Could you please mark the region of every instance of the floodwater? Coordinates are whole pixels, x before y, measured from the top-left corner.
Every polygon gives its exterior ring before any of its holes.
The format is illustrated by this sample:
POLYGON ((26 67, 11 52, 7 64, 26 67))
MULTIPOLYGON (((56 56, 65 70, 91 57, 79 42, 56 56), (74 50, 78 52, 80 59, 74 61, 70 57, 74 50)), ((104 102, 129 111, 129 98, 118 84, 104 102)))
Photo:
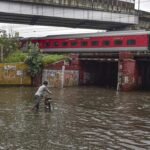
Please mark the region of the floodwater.
POLYGON ((36 89, 29 87, 1 87, 0 90, 0 150, 150 150, 150 92, 142 92, 116 93, 116 91, 111 89, 105 89, 97 87, 81 87, 58 89, 52 89, 53 93, 53 112, 45 112, 44 109, 43 103, 41 103, 40 111, 37 113, 30 110, 33 105, 33 96, 36 89))

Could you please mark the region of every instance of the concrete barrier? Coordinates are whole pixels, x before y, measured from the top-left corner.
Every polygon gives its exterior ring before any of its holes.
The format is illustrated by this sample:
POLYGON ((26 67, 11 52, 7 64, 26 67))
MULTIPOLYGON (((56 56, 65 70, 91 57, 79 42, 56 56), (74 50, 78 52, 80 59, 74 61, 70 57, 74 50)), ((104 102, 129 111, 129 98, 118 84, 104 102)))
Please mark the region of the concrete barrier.
POLYGON ((45 80, 49 81, 50 85, 50 87, 59 87, 63 88, 61 87, 77 86, 79 83, 79 71, 77 70, 63 70, 65 69, 60 70, 56 70, 44 69, 43 72, 42 78, 43 82, 45 80))
POLYGON ((28 73, 28 66, 26 64, 22 63, 1 63, 0 66, 0 85, 31 85, 31 78, 29 74, 28 73))

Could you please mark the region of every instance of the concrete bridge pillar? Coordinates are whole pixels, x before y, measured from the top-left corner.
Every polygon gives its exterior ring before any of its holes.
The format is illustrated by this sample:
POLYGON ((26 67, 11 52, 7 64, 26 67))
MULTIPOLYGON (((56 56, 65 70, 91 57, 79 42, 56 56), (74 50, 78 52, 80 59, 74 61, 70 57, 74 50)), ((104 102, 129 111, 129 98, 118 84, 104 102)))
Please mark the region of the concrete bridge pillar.
POLYGON ((135 90, 138 86, 138 70, 136 60, 134 60, 133 53, 129 52, 120 52, 119 56, 118 69, 118 81, 117 90, 120 91, 130 91, 135 90))

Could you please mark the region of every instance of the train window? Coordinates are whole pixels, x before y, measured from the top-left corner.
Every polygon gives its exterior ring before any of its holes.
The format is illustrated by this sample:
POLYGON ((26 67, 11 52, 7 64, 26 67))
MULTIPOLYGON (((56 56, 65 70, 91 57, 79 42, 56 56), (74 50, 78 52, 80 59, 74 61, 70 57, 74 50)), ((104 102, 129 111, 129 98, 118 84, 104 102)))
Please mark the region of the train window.
POLYGON ((50 45, 50 43, 48 42, 47 43, 46 41, 45 46, 47 49, 50 45))
POLYGON ((71 46, 77 46, 77 42, 71 42, 71 46))
POLYGON ((109 46, 110 45, 110 41, 106 40, 103 41, 103 46, 109 46))
POLYGON ((68 44, 68 42, 64 42, 63 41, 62 46, 67 46, 68 44))
POLYGON ((136 44, 136 40, 132 39, 131 40, 127 40, 127 45, 135 45, 136 44))
POLYGON ((98 46, 99 42, 97 41, 92 41, 92 46, 98 46))
POLYGON ((54 46, 58 46, 58 42, 54 42, 54 46))
POLYGON ((116 45, 122 45, 123 43, 123 41, 121 40, 115 40, 114 43, 116 45))
POLYGON ((88 44, 88 42, 87 41, 83 41, 81 44, 81 46, 87 46, 88 44))

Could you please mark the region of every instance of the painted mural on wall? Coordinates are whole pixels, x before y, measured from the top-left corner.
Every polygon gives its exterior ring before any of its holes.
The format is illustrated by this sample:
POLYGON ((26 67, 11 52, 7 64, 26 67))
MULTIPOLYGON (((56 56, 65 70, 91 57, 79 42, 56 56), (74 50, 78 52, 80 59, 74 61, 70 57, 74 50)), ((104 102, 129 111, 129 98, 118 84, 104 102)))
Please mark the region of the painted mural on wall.
POLYGON ((2 85, 6 85, 4 84, 9 85, 31 85, 31 78, 28 74, 27 71, 28 73, 28 69, 27 65, 26 65, 23 63, 14 63, 10 64, 0 64, 0 84, 2 85))
POLYGON ((78 85, 79 81, 79 71, 75 70, 65 70, 64 72, 64 76, 62 70, 46 70, 46 68, 43 72, 43 79, 41 80, 45 80, 49 81, 51 87, 60 87, 62 86, 62 82, 64 87, 70 86, 74 86, 78 85))

